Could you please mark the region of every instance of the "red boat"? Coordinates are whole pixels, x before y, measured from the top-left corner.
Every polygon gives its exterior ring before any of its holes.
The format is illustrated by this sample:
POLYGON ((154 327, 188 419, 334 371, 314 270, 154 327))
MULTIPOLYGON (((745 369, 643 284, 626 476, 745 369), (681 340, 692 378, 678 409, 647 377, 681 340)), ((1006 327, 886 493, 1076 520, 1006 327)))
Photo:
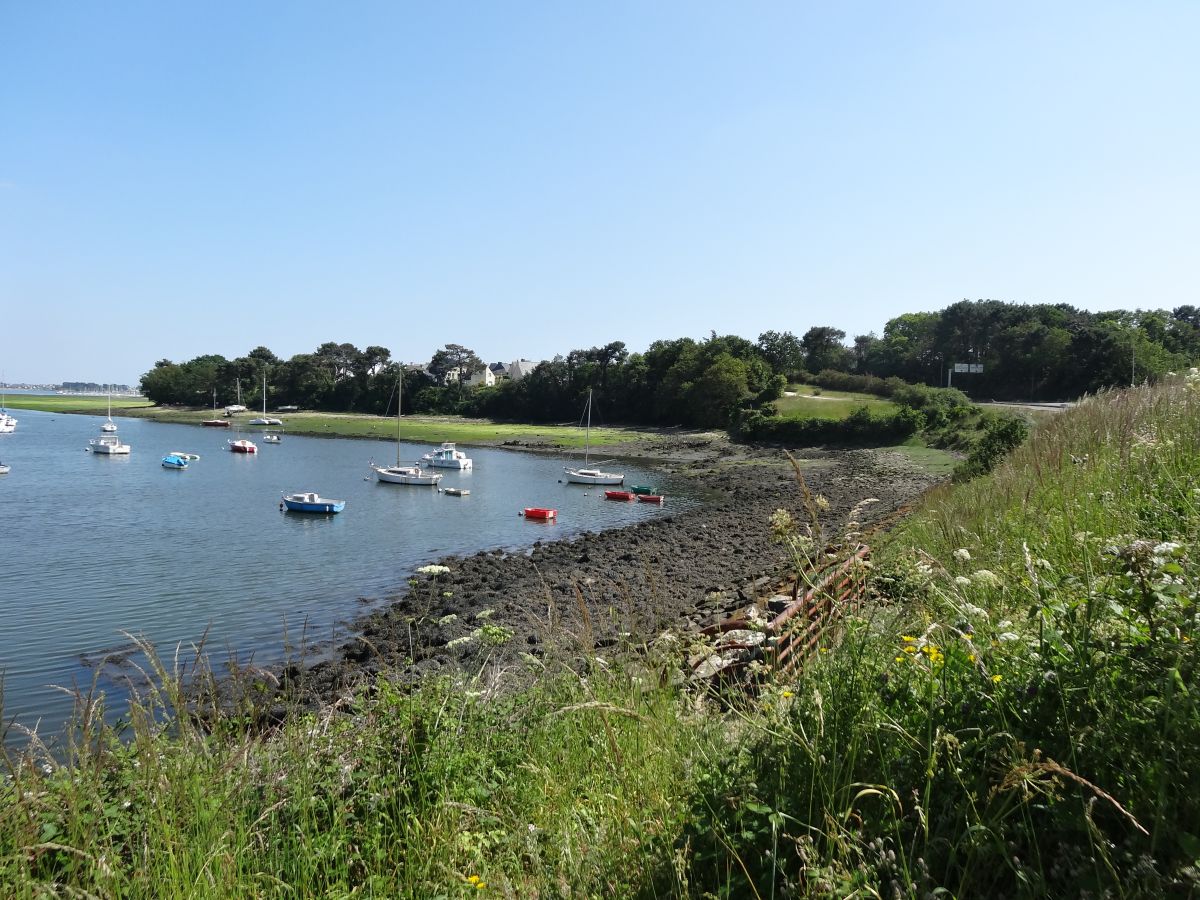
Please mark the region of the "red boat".
POLYGON ((257 446, 251 441, 243 439, 231 440, 227 442, 231 451, 237 453, 241 453, 252 454, 257 453, 257 446))
POLYGON ((557 509, 541 508, 525 508, 522 513, 526 519, 543 520, 550 520, 557 518, 557 509))
POLYGON ((628 501, 633 500, 635 495, 631 491, 607 490, 604 493, 606 500, 628 501))
POLYGON ((666 498, 662 495, 646 494, 637 494, 636 496, 638 501, 642 502, 662 504, 666 498))
POLYGON ((214 420, 205 420, 201 422, 202 425, 208 427, 219 427, 226 428, 230 427, 230 422, 227 420, 218 419, 214 420))

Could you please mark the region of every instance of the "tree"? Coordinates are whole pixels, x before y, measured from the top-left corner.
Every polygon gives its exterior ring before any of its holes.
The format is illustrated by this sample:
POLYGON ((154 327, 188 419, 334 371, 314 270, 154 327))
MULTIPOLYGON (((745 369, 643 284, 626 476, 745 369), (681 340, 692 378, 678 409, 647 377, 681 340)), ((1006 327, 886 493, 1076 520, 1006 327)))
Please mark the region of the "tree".
POLYGON ((805 369, 805 351, 800 339, 790 332, 767 331, 759 335, 757 346, 761 354, 775 372, 790 380, 796 380, 805 369))
POLYGON ((473 351, 461 345, 451 343, 435 353, 428 366, 430 372, 443 384, 453 379, 458 385, 457 394, 461 398, 462 383, 473 373, 485 365, 480 357, 473 351))
POLYGON ((694 424, 707 427, 723 427, 728 424, 733 413, 743 401, 749 397, 746 364, 726 352, 718 356, 693 384, 689 393, 689 398, 694 424))
POLYGON ((848 366, 849 351, 841 344, 846 335, 845 331, 827 326, 814 326, 807 331, 801 340, 805 356, 805 367, 809 373, 815 374, 826 369, 846 370, 848 366))

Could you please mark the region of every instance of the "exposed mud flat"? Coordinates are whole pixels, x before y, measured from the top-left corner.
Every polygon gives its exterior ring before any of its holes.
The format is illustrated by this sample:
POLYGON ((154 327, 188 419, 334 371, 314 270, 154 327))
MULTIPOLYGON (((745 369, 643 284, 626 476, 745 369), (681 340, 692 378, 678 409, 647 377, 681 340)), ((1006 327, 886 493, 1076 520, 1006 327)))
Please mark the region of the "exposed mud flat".
MULTIPOLYGON (((750 600, 784 576, 788 563, 782 547, 771 539, 769 516, 780 507, 798 514, 803 502, 795 471, 781 450, 737 446, 722 435, 667 435, 621 449, 624 455, 694 479, 709 499, 702 507, 648 522, 567 540, 541 542, 526 553, 490 552, 439 561, 449 572, 418 575, 381 608, 351 623, 351 638, 325 651, 312 667, 289 666, 286 677, 308 703, 329 702, 382 670, 410 680, 459 668, 474 675, 489 661, 503 663, 524 654, 543 659, 626 642, 643 643, 666 631, 695 628, 750 600)), ((877 500, 862 511, 864 525, 888 516, 939 481, 898 452, 870 450, 804 450, 795 452, 810 490, 829 501, 820 521, 826 538, 842 533, 849 511, 868 497, 877 500)))

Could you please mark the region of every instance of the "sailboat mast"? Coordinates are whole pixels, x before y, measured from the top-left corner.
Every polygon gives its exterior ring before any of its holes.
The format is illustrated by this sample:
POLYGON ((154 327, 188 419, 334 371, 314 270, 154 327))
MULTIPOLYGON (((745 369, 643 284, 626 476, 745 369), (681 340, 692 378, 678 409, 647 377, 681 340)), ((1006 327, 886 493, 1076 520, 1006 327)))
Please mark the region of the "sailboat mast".
POLYGON ((400 454, 401 456, 400 445, 400 424, 402 404, 402 369, 398 381, 397 408, 397 428, 396 451, 396 466, 400 467, 401 463, 400 454))
POLYGON ((587 468, 590 452, 590 425, 592 402, 592 391, 590 388, 587 404, 587 421, 585 435, 585 464, 584 468, 587 468))

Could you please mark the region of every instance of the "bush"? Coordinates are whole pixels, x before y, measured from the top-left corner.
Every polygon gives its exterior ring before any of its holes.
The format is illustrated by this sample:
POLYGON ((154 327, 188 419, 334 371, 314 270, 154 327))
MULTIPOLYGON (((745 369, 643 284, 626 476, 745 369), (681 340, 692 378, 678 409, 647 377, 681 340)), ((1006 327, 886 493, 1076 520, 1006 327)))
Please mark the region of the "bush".
POLYGON ((1014 416, 1002 415, 990 415, 985 419, 984 433, 966 459, 955 471, 954 477, 956 481, 966 481, 989 472, 1012 450, 1023 443, 1028 435, 1028 426, 1025 420, 1014 416))

